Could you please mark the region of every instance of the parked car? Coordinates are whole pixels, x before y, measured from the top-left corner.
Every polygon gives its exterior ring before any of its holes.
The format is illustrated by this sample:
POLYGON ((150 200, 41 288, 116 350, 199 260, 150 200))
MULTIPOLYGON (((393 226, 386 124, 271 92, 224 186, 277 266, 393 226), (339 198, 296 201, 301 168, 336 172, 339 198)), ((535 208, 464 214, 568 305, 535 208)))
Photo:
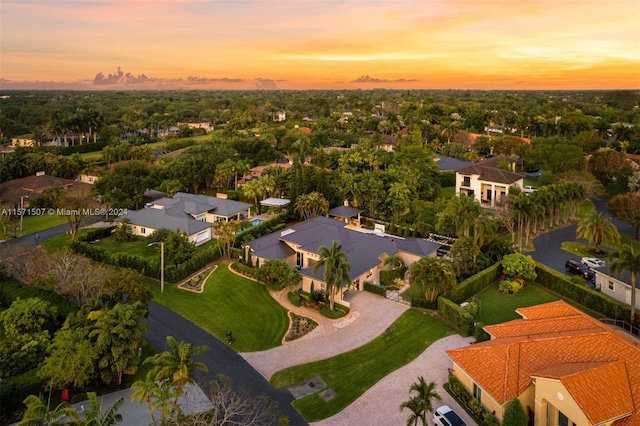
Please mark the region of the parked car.
POLYGON ((581 259, 581 263, 590 268, 597 268, 604 267, 606 262, 602 260, 597 258, 584 257, 581 259))
POLYGON ((433 417, 433 421, 434 425, 439 426, 466 426, 466 424, 448 405, 444 405, 435 410, 433 417))
POLYGON ((584 279, 593 281, 595 276, 593 271, 587 268, 588 267, 577 260, 570 259, 567 260, 565 265, 567 271, 574 273, 574 274, 582 276, 584 279))
POLYGON ((523 188, 523 192, 527 193, 531 193, 537 190, 538 189, 531 186, 524 186, 523 188))

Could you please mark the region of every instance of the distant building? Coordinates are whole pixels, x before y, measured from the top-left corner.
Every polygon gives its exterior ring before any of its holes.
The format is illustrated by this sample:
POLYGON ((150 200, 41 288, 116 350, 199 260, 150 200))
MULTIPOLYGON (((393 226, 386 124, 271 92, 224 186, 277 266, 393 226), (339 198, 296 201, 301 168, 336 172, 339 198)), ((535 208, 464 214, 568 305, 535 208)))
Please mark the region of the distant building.
POLYGON ((275 113, 274 120, 275 121, 281 122, 286 120, 286 113, 285 111, 282 111, 275 113))
POLYGON ((177 126, 186 125, 191 129, 203 129, 207 132, 215 130, 213 126, 210 121, 206 120, 193 119, 189 119, 177 123, 177 126))

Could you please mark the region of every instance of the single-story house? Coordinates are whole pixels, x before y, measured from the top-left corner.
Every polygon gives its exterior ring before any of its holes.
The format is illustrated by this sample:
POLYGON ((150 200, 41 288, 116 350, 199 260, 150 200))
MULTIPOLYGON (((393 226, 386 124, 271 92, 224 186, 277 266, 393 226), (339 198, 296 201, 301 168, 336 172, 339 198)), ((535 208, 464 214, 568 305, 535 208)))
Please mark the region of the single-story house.
POLYGON ((161 210, 174 210, 188 215, 197 220, 212 223, 220 221, 239 220, 250 217, 250 210, 252 205, 238 201, 215 197, 181 192, 177 192, 172 198, 165 197, 149 203, 148 207, 161 210))
MULTIPOLYGON (((292 225, 284 229, 249 242, 244 246, 245 256, 255 267, 270 259, 284 259, 290 266, 297 267, 302 277, 302 289, 309 293, 313 284, 314 290, 326 290, 326 285, 323 281, 323 268, 314 273, 313 268, 320 258, 317 253, 320 246, 330 247, 334 240, 338 242, 342 251, 346 253, 351 269, 350 274, 353 281, 347 285, 347 291, 353 290, 358 291, 363 290, 365 280, 374 283, 379 282, 379 272, 388 268, 384 264, 384 260, 391 255, 399 255, 407 266, 424 257, 435 257, 440 244, 419 238, 406 238, 348 228, 345 222, 321 216, 292 225)), ((345 294, 343 289, 335 300, 348 306, 348 302, 344 300, 345 294)))
POLYGON ((239 220, 250 217, 250 204, 227 199, 187 193, 179 192, 172 198, 164 197, 146 204, 147 208, 136 211, 130 211, 120 217, 129 219, 132 234, 138 236, 148 236, 156 230, 165 228, 174 231, 180 230, 187 233, 189 240, 198 245, 205 243, 213 238, 212 229, 212 223, 220 221, 239 220))
POLYGON ((349 206, 349 202, 345 200, 343 205, 333 208, 328 211, 328 217, 344 222, 347 224, 357 227, 360 227, 361 221, 361 216, 362 210, 349 206))
POLYGON ((519 399, 525 411, 534 416, 535 426, 588 426, 592 425, 627 426, 640 425, 640 345, 636 339, 597 320, 562 301, 516 309, 523 319, 483 327, 492 338, 487 341, 446 352, 453 362, 452 374, 457 377, 471 395, 502 422, 506 410, 515 398, 519 399))
POLYGON ((46 189, 56 187, 66 190, 75 190, 85 188, 90 188, 89 184, 73 180, 47 175, 43 171, 34 175, 23 178, 15 179, 0 183, 0 202, 7 202, 19 206, 22 198, 25 207, 28 206, 28 200, 41 196, 46 189))
MULTIPOLYGON (((630 305, 631 303, 631 276, 629 271, 625 270, 620 273, 613 274, 607 264, 603 267, 592 269, 595 274, 595 282, 596 288, 599 288, 601 292, 625 304, 630 305)), ((636 309, 640 310, 640 276, 636 276, 636 309)))
POLYGON ((484 207, 498 207, 503 205, 509 192, 510 186, 516 186, 522 189, 524 185, 524 175, 504 170, 497 167, 497 157, 491 160, 487 160, 456 170, 456 194, 472 196, 484 207))

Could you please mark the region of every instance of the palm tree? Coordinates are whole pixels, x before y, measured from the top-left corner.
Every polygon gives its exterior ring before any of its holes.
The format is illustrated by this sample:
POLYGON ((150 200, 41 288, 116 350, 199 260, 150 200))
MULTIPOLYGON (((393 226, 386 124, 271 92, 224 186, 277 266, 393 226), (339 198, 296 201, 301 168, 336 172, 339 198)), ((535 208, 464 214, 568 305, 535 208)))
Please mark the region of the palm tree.
POLYGON ((318 249, 318 253, 320 260, 312 267, 315 275, 320 268, 324 268, 323 277, 329 295, 330 305, 330 309, 334 311, 336 288, 340 288, 343 284, 351 282, 350 271, 351 267, 349 263, 346 253, 342 251, 338 242, 334 240, 331 247, 322 246, 318 249))
POLYGON ((413 424, 417 424, 418 418, 421 419, 423 426, 427 426, 427 413, 431 413, 434 411, 433 400, 441 401, 442 399, 439 394, 435 390, 438 385, 434 382, 426 383, 424 377, 420 376, 417 382, 413 383, 410 388, 410 392, 416 392, 417 394, 408 401, 402 404, 401 405, 401 409, 405 407, 409 408, 415 413, 407 420, 407 425, 413 424), (418 414, 414 411, 417 407, 418 414))
POLYGON ((82 426, 112 426, 123 421, 122 415, 117 411, 123 403, 124 399, 120 398, 117 400, 108 408, 103 413, 101 405, 95 392, 88 392, 87 395, 89 402, 89 409, 82 413, 83 419, 82 426))
POLYGON ((613 253, 610 257, 610 269, 612 273, 621 273, 625 270, 629 271, 630 275, 631 289, 631 298, 630 302, 631 306, 631 317, 630 319, 633 323, 635 319, 636 293, 637 292, 636 285, 636 274, 640 274, 640 253, 634 253, 634 249, 633 245, 626 244, 618 251, 613 253))
POLYGON ((576 237, 586 239, 595 245, 595 253, 601 253, 600 245, 605 241, 616 242, 620 240, 620 235, 616 227, 607 216, 601 213, 594 212, 581 220, 578 225, 576 232, 576 237))
POLYGON ((242 186, 242 192, 244 196, 249 199, 253 199, 257 209, 259 215, 261 211, 260 205, 258 200, 263 194, 263 187, 261 183, 260 183, 258 179, 254 179, 247 182, 242 186))
POLYGON ((420 401, 418 397, 414 396, 407 401, 401 403, 400 408, 401 412, 405 408, 411 409, 411 414, 407 420, 407 426, 418 426, 418 420, 425 424, 423 417, 422 410, 422 406, 420 401))
POLYGON ((22 419, 16 426, 52 426, 76 424, 80 421, 77 413, 68 403, 60 403, 53 411, 49 411, 50 397, 49 393, 49 401, 45 404, 42 394, 38 397, 34 395, 29 395, 23 402, 27 407, 22 419))
POLYGON ((192 343, 188 343, 183 341, 177 342, 173 336, 167 336, 166 341, 171 350, 160 353, 146 359, 143 363, 151 363, 155 366, 152 370, 152 375, 156 381, 161 381, 168 380, 176 389, 179 396, 183 387, 188 383, 194 383, 194 374, 197 369, 206 372, 209 370, 205 364, 193 361, 194 356, 210 349, 208 346, 200 346, 194 347, 192 343))
POLYGON ((437 299, 438 295, 452 287, 456 284, 456 274, 454 265, 450 260, 431 257, 427 257, 414 262, 409 269, 409 278, 412 285, 421 285, 425 292, 425 299, 433 302, 437 299))

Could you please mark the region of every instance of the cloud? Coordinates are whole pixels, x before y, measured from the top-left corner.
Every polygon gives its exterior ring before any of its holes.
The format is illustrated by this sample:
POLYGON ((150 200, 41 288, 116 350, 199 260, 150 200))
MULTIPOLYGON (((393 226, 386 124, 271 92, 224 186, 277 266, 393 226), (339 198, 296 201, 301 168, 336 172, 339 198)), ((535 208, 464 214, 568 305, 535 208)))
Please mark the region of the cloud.
POLYGON ((279 88, 276 82, 280 82, 285 80, 277 80, 265 79, 258 77, 260 78, 255 79, 255 88, 259 90, 278 90, 279 88))
POLYGON ((354 83, 397 83, 412 82, 419 81, 416 79, 403 79, 405 78, 391 80, 387 79, 383 79, 371 77, 367 74, 349 82, 354 83))
POLYGON ((97 73, 92 82, 93 85, 143 85, 148 83, 158 81, 154 78, 150 78, 143 74, 136 76, 128 72, 125 74, 120 67, 118 67, 116 73, 112 74, 110 72, 106 78, 102 72, 97 73))
POLYGON ((226 78, 228 77, 220 78, 214 78, 198 77, 190 76, 186 78, 186 84, 199 84, 222 83, 241 83, 245 80, 238 78, 226 78))

